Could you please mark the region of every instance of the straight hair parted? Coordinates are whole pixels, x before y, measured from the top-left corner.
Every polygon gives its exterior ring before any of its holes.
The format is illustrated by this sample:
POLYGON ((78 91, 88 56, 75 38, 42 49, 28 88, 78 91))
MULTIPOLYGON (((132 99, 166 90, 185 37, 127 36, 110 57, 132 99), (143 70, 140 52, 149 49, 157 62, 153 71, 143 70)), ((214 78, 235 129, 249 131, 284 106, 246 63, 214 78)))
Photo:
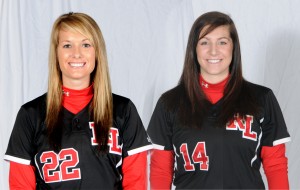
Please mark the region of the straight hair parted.
POLYGON ((90 84, 93 83, 94 93, 90 109, 92 120, 94 120, 94 126, 96 138, 98 143, 98 147, 101 152, 106 152, 109 135, 109 131, 113 120, 113 110, 111 86, 108 66, 105 42, 101 30, 95 21, 89 16, 83 13, 68 13, 60 16, 54 23, 51 33, 49 59, 49 72, 48 85, 47 100, 46 123, 50 146, 56 150, 61 148, 62 127, 59 125, 62 121, 62 98, 63 94, 62 89, 62 73, 60 69, 57 54, 57 49, 59 42, 59 32, 62 30, 68 30, 80 33, 88 38, 91 42, 95 50, 95 58, 96 56, 95 68, 90 77, 90 84))
POLYGON ((199 81, 200 67, 197 58, 196 48, 199 40, 219 26, 229 26, 230 37, 231 37, 233 44, 232 61, 229 68, 230 75, 225 88, 220 112, 217 119, 218 126, 225 127, 227 122, 233 118, 237 112, 242 118, 248 114, 256 114, 258 110, 255 100, 249 92, 248 83, 243 77, 242 72, 242 66, 240 46, 238 34, 233 20, 226 14, 219 12, 208 12, 197 18, 192 27, 189 35, 182 74, 177 87, 170 91, 166 92, 163 96, 169 107, 174 108, 174 101, 179 102, 178 111, 179 120, 185 125, 199 127, 204 119, 207 115, 211 104, 200 86, 199 81), (206 26, 206 30, 202 32, 202 31, 206 26))

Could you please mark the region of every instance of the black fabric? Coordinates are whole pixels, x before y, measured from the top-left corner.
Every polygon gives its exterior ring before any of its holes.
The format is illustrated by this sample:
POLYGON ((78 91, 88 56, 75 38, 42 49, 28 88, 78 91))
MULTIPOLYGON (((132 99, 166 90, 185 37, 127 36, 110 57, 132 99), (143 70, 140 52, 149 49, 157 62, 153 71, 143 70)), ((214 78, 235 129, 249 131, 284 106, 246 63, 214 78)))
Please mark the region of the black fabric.
POLYGON ((25 104, 20 108, 10 139, 6 154, 8 160, 21 163, 19 159, 27 161, 36 168, 37 189, 122 189, 122 160, 126 157, 149 149, 151 144, 137 111, 133 103, 129 99, 113 94, 113 124, 109 141, 109 154, 100 154, 93 142, 93 132, 92 127, 94 122, 90 121, 89 104, 76 115, 63 108, 62 137, 62 146, 60 150, 56 152, 50 148, 46 133, 46 127, 44 123, 46 106, 45 107, 46 94, 36 99, 25 104))
POLYGON ((255 116, 248 115, 243 121, 236 115, 235 122, 229 122, 225 127, 216 127, 216 118, 221 111, 222 99, 212 106, 208 113, 207 119, 202 122, 202 126, 198 128, 194 128, 187 126, 182 126, 178 120, 178 110, 174 109, 170 110, 165 101, 169 98, 164 96, 159 99, 149 124, 147 131, 152 141, 154 148, 164 150, 174 151, 175 155, 175 159, 174 178, 173 183, 176 189, 265 189, 260 172, 261 160, 260 154, 262 146, 273 146, 274 142, 284 143, 288 141, 290 136, 287 130, 284 119, 277 101, 272 91, 268 88, 253 84, 250 84, 254 95, 260 107, 264 108, 255 116))

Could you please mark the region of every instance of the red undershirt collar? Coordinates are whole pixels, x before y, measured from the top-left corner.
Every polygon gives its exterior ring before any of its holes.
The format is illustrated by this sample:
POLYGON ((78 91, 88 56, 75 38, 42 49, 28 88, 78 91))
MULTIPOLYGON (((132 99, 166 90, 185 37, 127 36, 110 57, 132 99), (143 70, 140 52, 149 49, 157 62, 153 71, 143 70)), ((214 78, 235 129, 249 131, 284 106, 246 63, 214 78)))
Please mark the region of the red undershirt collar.
POLYGON ((91 100, 93 96, 93 90, 94 92, 93 85, 93 84, 88 87, 84 89, 80 90, 76 90, 68 88, 63 86, 62 88, 63 92, 63 99, 62 104, 66 109, 75 114, 76 114, 84 108, 91 100))
POLYGON ((214 84, 208 83, 210 82, 205 81, 201 75, 199 75, 199 82, 201 87, 205 94, 212 103, 214 104, 220 100, 223 96, 223 93, 226 85, 229 78, 229 75, 222 81, 218 83, 214 84))

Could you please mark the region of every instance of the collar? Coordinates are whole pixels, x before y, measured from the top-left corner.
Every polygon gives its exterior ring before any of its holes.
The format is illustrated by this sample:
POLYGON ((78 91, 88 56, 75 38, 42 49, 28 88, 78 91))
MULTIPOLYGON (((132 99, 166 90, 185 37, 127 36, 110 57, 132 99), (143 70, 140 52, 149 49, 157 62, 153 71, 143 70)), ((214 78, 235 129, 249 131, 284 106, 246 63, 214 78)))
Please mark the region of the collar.
POLYGON ((206 92, 212 92, 210 93, 218 92, 222 92, 222 94, 228 81, 230 75, 229 75, 223 80, 218 83, 214 84, 210 83, 206 81, 205 80, 200 74, 199 77, 199 82, 202 89, 206 92))

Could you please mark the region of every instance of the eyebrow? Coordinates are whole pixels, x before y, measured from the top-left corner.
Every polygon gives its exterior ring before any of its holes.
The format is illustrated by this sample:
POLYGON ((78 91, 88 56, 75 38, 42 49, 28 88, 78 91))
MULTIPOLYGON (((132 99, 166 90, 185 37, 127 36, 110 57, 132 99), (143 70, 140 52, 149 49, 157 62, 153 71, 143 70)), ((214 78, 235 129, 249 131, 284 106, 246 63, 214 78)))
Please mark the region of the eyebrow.
MULTIPOLYGON (((59 40, 59 42, 72 42, 69 40, 59 40)), ((90 41, 90 39, 86 38, 87 39, 84 39, 80 42, 90 41)))
MULTIPOLYGON (((221 37, 216 40, 220 40, 223 39, 230 40, 232 39, 229 37, 224 37, 226 36, 222 37, 221 37)), ((210 40, 211 39, 205 36, 201 38, 199 38, 199 40, 204 39, 210 40)))

